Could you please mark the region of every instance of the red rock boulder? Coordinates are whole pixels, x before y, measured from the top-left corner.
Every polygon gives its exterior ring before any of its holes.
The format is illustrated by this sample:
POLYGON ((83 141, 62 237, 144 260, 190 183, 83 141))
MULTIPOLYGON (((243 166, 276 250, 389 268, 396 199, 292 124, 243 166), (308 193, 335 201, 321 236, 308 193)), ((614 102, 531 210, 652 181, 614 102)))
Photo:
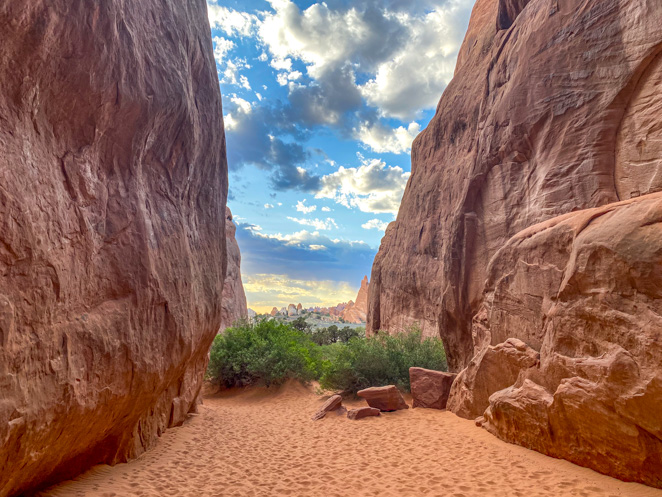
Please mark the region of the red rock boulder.
POLYGON ((43 484, 73 476, 97 463, 115 464, 138 456, 153 444, 167 427, 181 424, 197 402, 211 342, 219 329, 226 258, 225 221, 227 174, 221 100, 205 2, 200 0, 181 2, 157 0, 115 0, 72 2, 68 0, 31 0, 27 2, 0 1, 0 246, 0 496, 19 495, 43 484))
POLYGON ((363 408, 352 409, 347 412, 348 419, 355 420, 359 420, 368 417, 379 416, 381 411, 379 409, 371 407, 361 407, 363 408))
POLYGON ((311 418, 314 421, 319 420, 325 417, 327 413, 338 409, 342 407, 342 397, 339 395, 334 395, 329 398, 311 418))
POLYGON ((377 387, 372 387, 358 391, 357 396, 364 398, 370 407, 376 408, 382 411, 392 411, 404 409, 409 409, 408 405, 395 385, 387 385, 389 386, 377 387))
POLYGON ((451 387, 457 375, 455 374, 415 367, 411 367, 409 371, 411 391, 413 402, 413 407, 431 408, 438 409, 446 409, 451 387))

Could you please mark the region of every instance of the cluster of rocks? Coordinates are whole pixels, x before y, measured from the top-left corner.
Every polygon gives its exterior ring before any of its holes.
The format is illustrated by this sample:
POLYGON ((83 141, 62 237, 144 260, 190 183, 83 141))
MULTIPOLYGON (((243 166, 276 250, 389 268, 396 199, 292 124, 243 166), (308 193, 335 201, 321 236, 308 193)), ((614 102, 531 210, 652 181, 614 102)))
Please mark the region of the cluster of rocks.
POLYGON ((380 387, 373 387, 361 390, 356 394, 366 400, 368 407, 363 407, 352 409, 348 411, 342 404, 342 397, 339 395, 335 395, 329 398, 317 412, 313 415, 312 420, 318 420, 324 418, 328 412, 336 411, 339 414, 347 413, 347 417, 352 420, 358 420, 366 417, 379 416, 381 412, 389 412, 410 408, 395 385, 392 385, 380 387))
POLYGON ((301 303, 297 305, 291 304, 280 309, 273 307, 270 313, 271 317, 282 316, 299 316, 307 313, 316 313, 333 317, 348 323, 358 324, 366 322, 367 314, 369 290, 369 284, 368 277, 364 275, 356 300, 347 302, 341 303, 334 307, 323 307, 315 306, 304 309, 301 303))
POLYGON ((662 248, 662 48, 662 2, 626 0, 477 0, 458 59, 456 70, 427 129, 415 139, 412 149, 412 171, 396 221, 389 225, 373 264, 366 333, 401 331, 418 322, 425 335, 442 337, 451 371, 460 372, 451 389, 447 408, 465 418, 481 417, 483 426, 498 437, 617 477, 662 487, 662 248))

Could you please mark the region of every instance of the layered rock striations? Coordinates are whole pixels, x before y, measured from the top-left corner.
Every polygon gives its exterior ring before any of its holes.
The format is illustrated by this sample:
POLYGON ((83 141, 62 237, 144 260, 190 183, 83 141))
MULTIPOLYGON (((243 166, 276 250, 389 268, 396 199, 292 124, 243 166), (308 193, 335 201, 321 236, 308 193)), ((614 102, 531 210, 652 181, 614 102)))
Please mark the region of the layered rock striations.
POLYGON ((483 416, 485 428, 505 439, 622 478, 662 487, 662 431, 650 413, 659 412, 659 388, 662 383, 662 310, 659 306, 661 235, 659 192, 662 188, 662 36, 656 21, 662 17, 662 3, 627 0, 477 0, 453 77, 428 128, 413 142, 411 175, 396 222, 389 225, 372 269, 367 332, 400 330, 419 322, 425 334, 443 337, 451 370, 461 372, 453 386, 447 408, 466 417, 483 416))
POLYGON ((230 209, 226 207, 225 227, 226 235, 227 265, 227 270, 223 288, 222 300, 221 331, 230 326, 237 321, 248 317, 248 311, 246 298, 241 277, 241 254, 237 241, 235 237, 236 229, 230 209))
POLYGON ((0 296, 0 496, 16 495, 55 479, 69 477, 96 463, 116 463, 140 455, 167 427, 180 424, 195 406, 211 343, 219 327, 226 256, 224 220, 227 180, 221 101, 204 0, 181 2, 159 0, 84 2, 34 0, 27 3, 0 1, 0 24, 4 27, 0 49, 0 296))

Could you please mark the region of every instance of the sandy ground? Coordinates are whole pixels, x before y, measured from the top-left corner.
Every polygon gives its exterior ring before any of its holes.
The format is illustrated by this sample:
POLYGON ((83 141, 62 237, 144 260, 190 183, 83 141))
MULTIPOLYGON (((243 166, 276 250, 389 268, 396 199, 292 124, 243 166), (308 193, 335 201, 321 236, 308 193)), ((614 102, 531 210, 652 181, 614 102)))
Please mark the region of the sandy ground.
MULTIPOLYGON (((313 422, 309 418, 326 399, 299 384, 290 384, 278 390, 253 389, 207 397, 204 406, 181 427, 167 431, 155 448, 134 461, 113 467, 97 466, 78 478, 42 492, 41 496, 103 497, 162 496, 413 496, 425 495, 451 497, 494 496, 593 496, 662 497, 662 491, 613 479, 578 466, 499 441, 469 421, 458 418, 450 413, 427 409, 410 409, 354 422, 332 412, 322 421, 313 422)), ((345 403, 360 406, 363 401, 345 403)))

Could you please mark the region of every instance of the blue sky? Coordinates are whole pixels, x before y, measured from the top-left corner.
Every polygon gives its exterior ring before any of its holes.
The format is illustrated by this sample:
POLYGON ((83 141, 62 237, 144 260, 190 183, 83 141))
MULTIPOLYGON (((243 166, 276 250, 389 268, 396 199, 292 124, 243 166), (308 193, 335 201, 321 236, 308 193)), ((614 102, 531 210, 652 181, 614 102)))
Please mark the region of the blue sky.
POLYGON ((294 303, 329 306, 354 298, 363 275, 368 275, 386 225, 394 220, 410 170, 410 148, 412 140, 429 122, 443 90, 452 77, 457 54, 468 23, 473 0, 329 0, 325 2, 280 0, 208 0, 209 16, 223 100, 230 179, 229 204, 237 225, 237 238, 242 254, 242 274, 249 307, 259 311, 294 303))

